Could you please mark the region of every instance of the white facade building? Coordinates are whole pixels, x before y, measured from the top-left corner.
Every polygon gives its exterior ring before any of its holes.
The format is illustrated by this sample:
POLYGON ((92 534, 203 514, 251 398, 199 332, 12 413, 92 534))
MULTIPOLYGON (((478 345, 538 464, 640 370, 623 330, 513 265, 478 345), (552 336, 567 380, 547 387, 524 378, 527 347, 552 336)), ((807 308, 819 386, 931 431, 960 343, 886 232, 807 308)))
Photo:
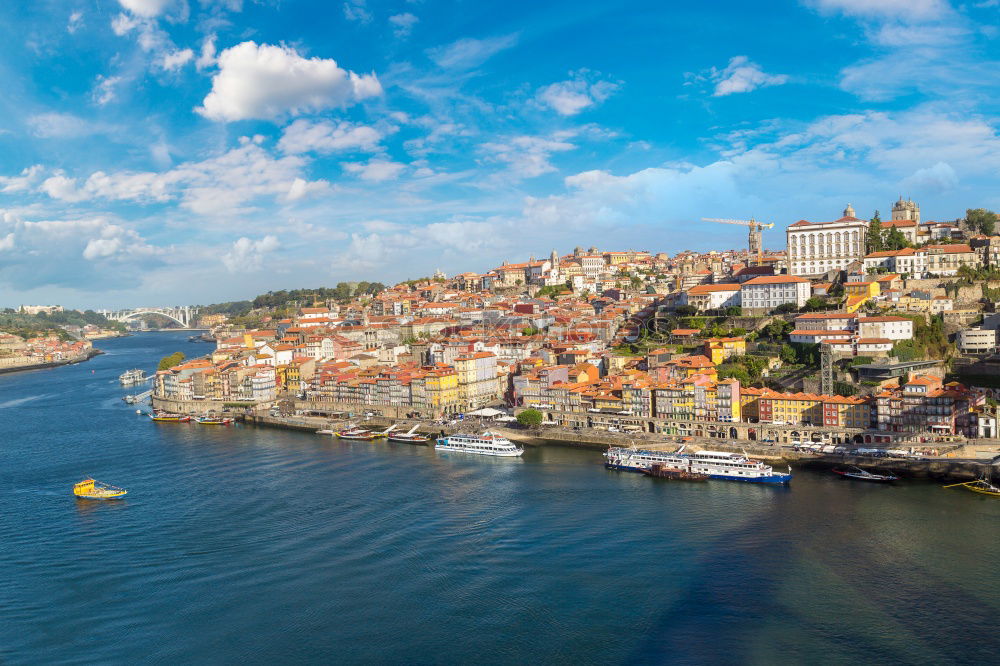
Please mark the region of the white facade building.
POLYGON ((977 328, 972 328, 959 331, 957 335, 957 346, 962 353, 973 354, 981 354, 994 353, 997 348, 997 331, 993 330, 977 328))
POLYGON ((908 340, 913 338, 913 321, 907 318, 892 316, 875 316, 871 317, 858 317, 857 326, 858 335, 863 338, 883 338, 893 340, 908 340))
POLYGON ((798 307, 804 306, 811 293, 811 285, 809 280, 794 275, 759 277, 742 284, 740 290, 742 307, 757 310, 770 310, 786 303, 791 303, 798 307))
POLYGON ((810 222, 802 219, 788 227, 786 232, 787 242, 787 259, 789 273, 796 275, 818 276, 832 270, 841 270, 854 261, 859 261, 864 257, 868 222, 853 216, 853 210, 849 205, 841 218, 831 222, 810 222))
POLYGON ((701 310, 709 310, 741 305, 741 284, 714 284, 696 285, 685 292, 683 298, 683 304, 691 305, 701 310))

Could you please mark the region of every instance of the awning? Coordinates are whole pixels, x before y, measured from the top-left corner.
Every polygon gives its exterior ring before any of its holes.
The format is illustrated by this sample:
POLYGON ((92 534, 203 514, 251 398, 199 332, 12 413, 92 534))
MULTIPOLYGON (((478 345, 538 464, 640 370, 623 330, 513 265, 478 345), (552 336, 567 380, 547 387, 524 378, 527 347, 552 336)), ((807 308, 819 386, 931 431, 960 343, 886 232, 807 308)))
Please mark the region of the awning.
POLYGON ((492 408, 485 407, 478 410, 466 413, 466 416, 476 416, 488 418, 493 418, 504 414, 504 412, 500 410, 492 408))

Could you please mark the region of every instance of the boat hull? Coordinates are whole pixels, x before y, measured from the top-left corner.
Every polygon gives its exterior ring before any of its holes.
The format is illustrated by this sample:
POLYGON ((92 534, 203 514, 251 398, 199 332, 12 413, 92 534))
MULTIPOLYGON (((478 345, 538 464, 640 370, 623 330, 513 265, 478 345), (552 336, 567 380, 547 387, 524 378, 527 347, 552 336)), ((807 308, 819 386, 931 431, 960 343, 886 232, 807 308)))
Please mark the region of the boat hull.
POLYGON ((523 449, 511 451, 494 451, 470 449, 438 444, 439 445, 435 445, 435 450, 449 452, 454 452, 475 455, 479 455, 495 457, 520 457, 523 453, 523 449))
POLYGON ((412 444, 419 445, 426 445, 430 442, 430 438, 405 438, 393 437, 391 436, 387 438, 389 442, 402 443, 412 444))
POLYGON ((84 495, 75 495, 76 499, 99 500, 116 500, 124 498, 127 492, 123 492, 119 494, 109 495, 92 495, 88 494, 84 495))
MULTIPOLYGON (((758 483, 774 485, 788 485, 792 478, 792 475, 775 475, 755 477, 748 477, 720 474, 708 474, 708 478, 718 480, 735 481, 747 483, 758 483)), ((619 465, 612 463, 605 463, 605 468, 612 470, 646 474, 646 469, 642 467, 619 465)))

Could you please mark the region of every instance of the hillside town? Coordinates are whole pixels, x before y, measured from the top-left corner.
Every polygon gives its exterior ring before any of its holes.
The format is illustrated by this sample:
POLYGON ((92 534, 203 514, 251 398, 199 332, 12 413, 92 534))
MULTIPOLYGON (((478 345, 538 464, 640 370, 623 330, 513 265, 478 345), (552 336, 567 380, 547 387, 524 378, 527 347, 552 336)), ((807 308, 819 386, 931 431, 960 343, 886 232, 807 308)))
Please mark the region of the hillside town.
POLYGON ((65 341, 54 335, 26 338, 11 334, 0 332, 0 372, 5 372, 77 362, 86 360, 96 353, 91 342, 87 339, 70 341, 65 341))
POLYGON ((897 445, 996 437, 996 398, 1000 393, 1000 358, 996 357, 1000 310, 1000 242, 994 213, 969 211, 966 218, 947 222, 923 222, 918 203, 899 197, 888 219, 860 219, 849 204, 833 221, 800 220, 787 225, 783 250, 764 250, 770 225, 738 220, 703 221, 741 224, 749 229, 747 249, 673 254, 577 247, 572 252, 503 263, 482 273, 437 274, 342 299, 300 300, 257 309, 238 319, 219 313, 204 315, 200 325, 211 329, 216 347, 208 354, 157 372, 155 398, 177 411, 251 409, 331 415, 368 413, 397 418, 444 419, 492 407, 510 416, 535 410, 543 427, 771 441, 868 442, 897 445))

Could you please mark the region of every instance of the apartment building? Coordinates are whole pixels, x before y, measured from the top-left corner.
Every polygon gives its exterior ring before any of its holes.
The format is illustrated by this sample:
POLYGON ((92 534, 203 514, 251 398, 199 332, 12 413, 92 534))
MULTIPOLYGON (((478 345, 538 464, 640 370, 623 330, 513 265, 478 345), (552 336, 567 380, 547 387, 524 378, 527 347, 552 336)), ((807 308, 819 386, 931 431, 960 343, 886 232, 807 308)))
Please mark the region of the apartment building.
POLYGON ((787 303, 800 307, 804 306, 810 295, 811 289, 809 280, 795 275, 757 277, 742 284, 740 289, 742 307, 754 311, 765 312, 787 303))

